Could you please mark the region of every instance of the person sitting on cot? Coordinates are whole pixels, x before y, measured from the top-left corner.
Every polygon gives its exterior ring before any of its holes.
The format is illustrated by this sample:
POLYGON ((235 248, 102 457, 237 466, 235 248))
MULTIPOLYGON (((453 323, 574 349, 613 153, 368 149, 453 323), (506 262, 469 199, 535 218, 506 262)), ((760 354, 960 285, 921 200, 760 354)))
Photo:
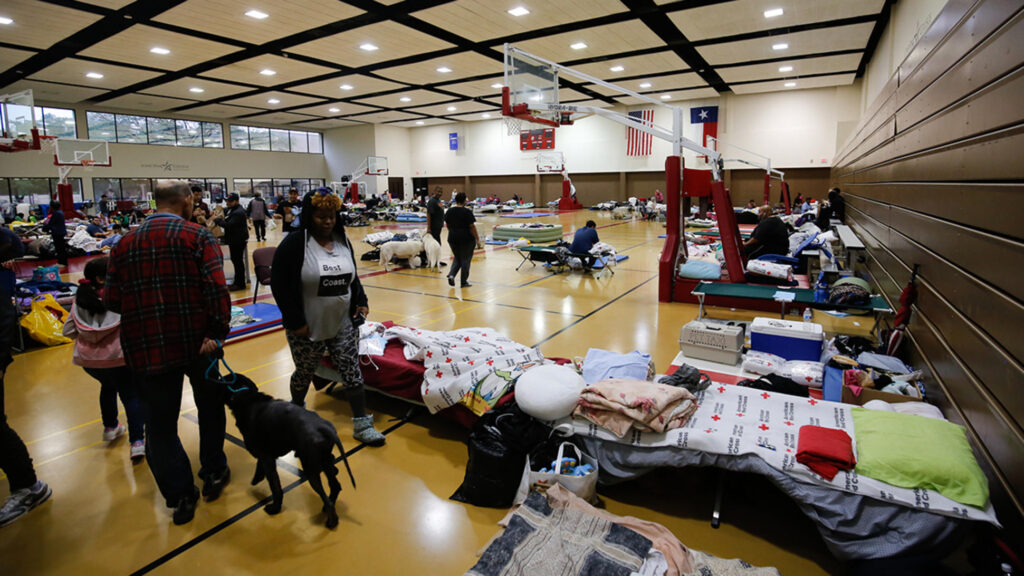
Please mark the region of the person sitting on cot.
POLYGON ((592 220, 588 220, 583 228, 577 229, 574 235, 574 239, 569 249, 571 253, 580 257, 586 259, 585 265, 588 269, 593 266, 595 260, 594 256, 590 255, 590 251, 599 240, 598 234, 596 230, 596 223, 592 220))
POLYGON ((763 255, 770 254, 787 255, 789 251, 789 231, 787 225, 778 217, 773 215, 773 209, 768 206, 763 206, 758 211, 758 223, 748 240, 744 241, 743 246, 749 260, 763 255))

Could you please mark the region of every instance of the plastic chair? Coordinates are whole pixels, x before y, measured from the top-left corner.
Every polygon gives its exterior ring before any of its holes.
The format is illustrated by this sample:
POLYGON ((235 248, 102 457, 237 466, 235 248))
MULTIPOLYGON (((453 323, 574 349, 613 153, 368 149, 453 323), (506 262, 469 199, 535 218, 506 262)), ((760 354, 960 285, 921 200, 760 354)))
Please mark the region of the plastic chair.
POLYGON ((253 303, 256 303, 259 290, 261 285, 269 286, 271 281, 271 265, 276 251, 276 247, 265 247, 254 250, 252 255, 255 275, 253 303))

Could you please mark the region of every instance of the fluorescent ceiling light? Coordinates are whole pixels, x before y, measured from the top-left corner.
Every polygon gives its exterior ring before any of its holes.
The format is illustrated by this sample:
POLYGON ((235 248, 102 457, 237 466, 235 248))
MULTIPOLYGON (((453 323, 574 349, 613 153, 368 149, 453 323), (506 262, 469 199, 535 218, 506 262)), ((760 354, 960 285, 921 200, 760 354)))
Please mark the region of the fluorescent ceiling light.
POLYGON ((271 69, 264 69, 259 72, 262 75, 267 76, 271 76, 276 75, 276 71, 275 71, 271 69))
POLYGON ((517 17, 526 15, 530 13, 530 11, 524 7, 520 6, 514 8, 507 11, 509 14, 517 17))
POLYGON ((672 96, 669 94, 664 94, 660 96, 661 99, 666 100, 671 98, 672 96))
POLYGON ((401 97, 400 100, 402 102, 411 102, 412 99, 409 97, 401 97))
POLYGON ((448 73, 452 72, 452 70, 445 66, 443 66, 436 69, 436 71, 440 73, 448 73))
POLYGON ((610 68, 610 71, 615 72, 619 72, 624 71, 624 67, 620 65, 617 65, 610 68))
POLYGON ((265 13, 258 10, 250 10, 244 13, 248 17, 259 20, 265 19, 269 17, 269 15, 265 13))
POLYGON ((150 52, 155 54, 164 55, 170 54, 170 50, 162 47, 154 47, 150 49, 150 52))
POLYGON ((89 72, 85 74, 85 76, 92 79, 101 79, 105 76, 103 74, 95 72, 89 72))
POLYGON ((8 17, 0 17, 0 24, 4 25, 8 25, 13 24, 14 20, 8 17))
POLYGON ((486 119, 491 118, 491 115, 488 113, 484 113, 483 115, 482 113, 482 118, 486 119))
POLYGON ((492 90, 493 89, 499 89, 503 88, 503 84, 501 83, 495 83, 491 85, 492 90))
POLYGON ((784 87, 790 88, 796 86, 796 82, 786 82, 785 84, 784 82, 784 87))
POLYGON ((425 123, 422 121, 416 121, 415 125, 422 125, 425 123))
POLYGON ((456 111, 458 109, 454 106, 450 106, 446 108, 447 111, 452 112, 456 111))
POLYGON ((784 50, 788 49, 789 47, 788 43, 777 43, 772 45, 772 49, 777 51, 784 50))
POLYGON ((578 42, 571 44, 570 47, 575 50, 579 50, 587 48, 588 46, 586 43, 582 42, 578 42))
POLYGON ((346 91, 354 89, 353 88, 353 86, 349 84, 343 84, 339 86, 341 90, 346 90, 346 91))
POLYGON ((190 92, 195 93, 202 93, 206 91, 202 88, 198 87, 193 87, 189 89, 190 92))
POLYGON ((543 97, 539 94, 538 94, 531 97, 530 96, 530 100, 535 101, 541 101, 543 97))
POLYGON ((772 18, 777 17, 783 15, 784 11, 781 7, 767 10, 763 13, 765 18, 772 18))
POLYGON ((280 102, 280 100, 275 98, 272 98, 267 101, 270 104, 279 104, 280 102))
POLYGON ((337 113, 340 112, 340 109, 335 107, 333 107, 329 109, 329 112, 333 113, 337 113))
POLYGON ((648 82, 644 82, 646 83, 642 83, 638 86, 642 89, 647 89, 652 87, 652 84, 648 82))
POLYGON ((364 43, 359 46, 359 48, 365 51, 375 51, 379 49, 379 47, 371 43, 364 43))
POLYGON ((780 72, 789 72, 793 71, 793 66, 782 66, 778 69, 779 71, 780 72))

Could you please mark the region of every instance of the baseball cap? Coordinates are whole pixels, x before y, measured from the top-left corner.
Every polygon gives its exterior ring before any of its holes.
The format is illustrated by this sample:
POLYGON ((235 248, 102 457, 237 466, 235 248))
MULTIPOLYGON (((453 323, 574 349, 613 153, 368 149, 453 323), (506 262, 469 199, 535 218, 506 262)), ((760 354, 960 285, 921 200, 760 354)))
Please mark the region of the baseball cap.
POLYGON ((229 193, 226 198, 227 201, 239 201, 239 195, 236 193, 229 193))

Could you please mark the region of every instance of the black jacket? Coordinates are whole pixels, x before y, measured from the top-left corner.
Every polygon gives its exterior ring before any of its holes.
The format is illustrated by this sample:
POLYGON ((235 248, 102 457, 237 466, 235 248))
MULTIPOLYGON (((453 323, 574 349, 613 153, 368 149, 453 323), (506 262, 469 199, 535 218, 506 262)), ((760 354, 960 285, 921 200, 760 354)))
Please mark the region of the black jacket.
POLYGON ((248 220, 245 210, 239 205, 228 209, 224 218, 218 219, 215 222, 224 229, 224 241, 228 244, 238 244, 246 242, 249 238, 248 229, 248 220))
MULTIPOLYGON (((307 325, 303 304, 301 273, 305 255, 305 248, 308 238, 308 218, 302 218, 299 230, 286 236, 275 252, 271 270, 271 290, 282 315, 282 326, 289 330, 297 330, 307 325)), ((350 288, 351 292, 350 316, 355 316, 357 306, 368 306, 368 298, 356 273, 350 288)), ((352 254, 353 268, 357 266, 353 247, 346 234, 342 217, 339 213, 335 224, 334 233, 342 238, 352 254)), ((309 193, 302 199, 302 211, 304 215, 312 214, 311 198, 314 193, 309 193)))

